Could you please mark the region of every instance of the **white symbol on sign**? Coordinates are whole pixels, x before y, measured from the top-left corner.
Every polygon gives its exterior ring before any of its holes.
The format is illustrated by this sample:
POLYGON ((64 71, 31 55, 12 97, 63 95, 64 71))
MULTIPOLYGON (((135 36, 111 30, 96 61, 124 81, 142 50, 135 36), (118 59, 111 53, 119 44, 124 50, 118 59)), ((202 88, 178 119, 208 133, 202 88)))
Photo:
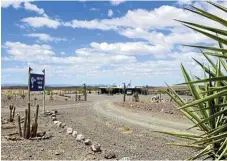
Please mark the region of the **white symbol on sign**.
POLYGON ((36 80, 36 79, 32 77, 31 79, 32 87, 33 89, 33 84, 36 80))

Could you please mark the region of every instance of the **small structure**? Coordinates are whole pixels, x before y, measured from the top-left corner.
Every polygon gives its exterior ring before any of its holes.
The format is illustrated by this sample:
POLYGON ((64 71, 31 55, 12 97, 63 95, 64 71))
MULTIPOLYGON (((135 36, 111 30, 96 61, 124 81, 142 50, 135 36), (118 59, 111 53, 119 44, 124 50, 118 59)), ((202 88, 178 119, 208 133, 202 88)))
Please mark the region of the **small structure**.
MULTIPOLYGON (((105 87, 99 87, 98 89, 98 93, 101 94, 112 94, 110 95, 117 94, 122 94, 124 93, 124 89, 123 86, 118 86, 120 87, 114 86, 107 86, 105 87)), ((136 87, 126 87, 126 94, 128 95, 132 95, 136 92, 138 92, 140 94, 144 94, 142 87, 138 87, 134 86, 136 87)))

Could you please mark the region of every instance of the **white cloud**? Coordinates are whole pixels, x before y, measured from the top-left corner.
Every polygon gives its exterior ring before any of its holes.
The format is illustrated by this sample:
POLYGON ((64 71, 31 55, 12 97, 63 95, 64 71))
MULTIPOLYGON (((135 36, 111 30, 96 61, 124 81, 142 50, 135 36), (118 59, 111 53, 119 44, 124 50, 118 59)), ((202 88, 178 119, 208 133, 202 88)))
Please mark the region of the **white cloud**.
POLYGON ((24 35, 25 36, 37 38, 41 41, 47 42, 50 41, 58 42, 61 41, 66 41, 66 39, 64 38, 53 37, 47 34, 43 33, 33 33, 24 35))
POLYGON ((113 12, 110 8, 108 11, 108 16, 111 17, 113 16, 113 12))
POLYGON ((99 22, 101 21, 94 19, 96 20, 87 21, 73 20, 70 22, 66 22, 65 21, 64 26, 66 26, 74 28, 80 28, 95 29, 106 30, 110 30, 116 28, 116 27, 111 26, 101 23, 99 22))
MULTIPOLYGON (((98 20, 100 19, 86 20, 79 20, 75 19, 71 21, 60 23, 59 20, 54 20, 47 18, 42 20, 49 21, 56 23, 55 28, 61 25, 76 28, 98 29, 103 30, 115 30, 117 33, 121 29, 129 28, 130 29, 140 28, 140 29, 148 31, 153 30, 161 29, 169 31, 173 30, 174 28, 181 29, 183 28, 181 24, 173 19, 185 20, 193 22, 200 22, 200 23, 212 26, 217 24, 210 21, 200 16, 195 16, 195 14, 191 12, 183 10, 182 8, 178 8, 174 6, 163 5, 158 8, 151 10, 138 9, 136 10, 129 10, 124 16, 116 18, 108 19, 104 19, 98 20)), ((30 24, 28 25, 42 27, 46 26, 47 27, 52 27, 45 24, 39 25, 33 25, 34 23, 38 23, 41 17, 30 17, 25 19, 29 19, 30 24), (36 21, 34 22, 30 22, 31 21, 36 21)), ((203 5, 209 12, 216 13, 213 11, 217 11, 217 13, 223 17, 227 16, 226 13, 218 11, 212 7, 207 5, 203 5)), ((223 2, 222 5, 227 7, 227 2, 223 2)), ((109 16, 113 14, 110 9, 109 16)), ((217 26, 221 28, 221 25, 217 26)), ((197 3, 194 4, 197 5, 197 3)))
POLYGON ((111 4, 115 6, 116 6, 126 1, 124 0, 111 0, 111 4))
POLYGON ((91 53, 93 52, 88 53, 90 51, 84 51, 82 55, 82 50, 77 53, 81 52, 81 53, 75 56, 65 57, 58 57, 54 55, 56 55, 52 50, 51 46, 43 44, 39 45, 37 44, 29 45, 18 42, 9 42, 7 41, 4 45, 3 47, 7 52, 10 56, 8 57, 3 57, 2 60, 8 61, 10 60, 26 62, 32 62, 47 63, 68 64, 74 64, 74 63, 82 65, 92 65, 105 64, 107 65, 112 63, 113 62, 117 63, 121 63, 124 61, 131 62, 135 62, 136 58, 132 56, 121 55, 117 54, 113 55, 109 55, 104 53, 91 53), (86 52, 90 55, 88 57, 86 56, 86 52))
POLYGON ((182 9, 171 6, 162 6, 160 7, 150 11, 144 10, 143 9, 131 10, 128 11, 125 16, 117 18, 108 19, 96 20, 96 19, 88 21, 74 20, 73 21, 67 23, 71 23, 75 22, 76 23, 75 27, 81 27, 91 29, 103 29, 99 27, 101 25, 106 27, 104 29, 108 28, 109 29, 124 28, 128 27, 129 28, 139 28, 148 30, 157 29, 163 29, 169 27, 181 26, 181 24, 173 20, 174 18, 179 19, 186 19, 191 18, 196 19, 194 15, 191 13, 186 12, 182 9), (93 24, 99 24, 99 26, 95 27, 97 26, 93 24), (86 23, 86 25, 82 24, 86 23))
MULTIPOLYGON (((194 22, 199 22, 203 24, 210 25, 217 25, 217 23, 213 22, 201 17, 202 16, 195 16, 195 14, 191 12, 185 10, 181 8, 176 7, 174 6, 164 5, 152 10, 136 9, 138 10, 128 10, 128 11, 124 16, 116 18, 108 19, 103 19, 99 20, 97 19, 86 21, 88 20, 72 20, 71 22, 67 22, 67 26, 70 26, 74 28, 77 27, 91 29, 114 30, 124 28, 140 28, 147 31, 157 29, 155 30, 160 29, 170 30, 173 28, 180 27, 183 25, 173 19, 184 20, 194 22)), ((225 17, 227 16, 225 12, 219 11, 213 7, 209 5, 206 4, 202 6, 212 13, 218 13, 216 14, 223 16, 221 17, 225 17)), ((227 2, 222 2, 222 6, 227 6, 227 2)), ((219 28, 222 25, 218 25, 219 28)), ((203 2, 199 3, 200 4, 203 2)))
POLYGON ((149 55, 164 54, 168 54, 166 53, 170 51, 168 49, 161 45, 158 45, 154 46, 144 42, 135 42, 117 43, 113 43, 109 44, 105 42, 101 43, 92 42, 90 45, 92 47, 88 49, 100 52, 104 52, 113 54, 130 55, 149 55))
MULTIPOLYGON (((223 29, 223 26, 216 23, 208 20, 199 16, 197 16, 193 13, 174 6, 162 5, 164 6, 150 10, 139 9, 135 10, 129 10, 124 16, 116 18, 109 19, 105 19, 97 20, 99 19, 87 20, 73 20, 69 22, 64 23, 65 26, 76 28, 96 29, 105 30, 114 30, 119 34, 128 38, 134 39, 138 39, 137 41, 144 40, 151 44, 148 48, 144 48, 144 50, 137 49, 140 51, 145 51, 143 50, 152 51, 149 53, 159 53, 163 52, 165 53, 175 49, 176 45, 183 44, 197 44, 201 43, 212 44, 216 43, 202 34, 195 32, 188 28, 187 28, 180 23, 174 20, 175 19, 184 20, 194 22, 199 22, 202 24, 210 26, 215 26, 223 29)), ((194 5, 202 7, 212 13, 216 13, 222 17, 226 17, 227 15, 225 12, 221 12, 205 3, 202 5, 196 2, 194 5)), ((222 5, 227 7, 227 2, 222 2, 222 5)))
POLYGON ((34 0, 4 0, 2 1, 1 2, 1 6, 2 8, 6 8, 11 6, 15 8, 16 9, 21 8, 21 7, 25 9, 26 10, 33 11, 39 14, 44 16, 45 17, 49 17, 44 13, 44 9, 40 8, 39 9, 36 5, 29 3, 33 1, 34 0), (25 5, 22 5, 23 4, 25 5))
POLYGON ((55 19, 52 19, 48 17, 29 17, 21 19, 21 22, 23 22, 35 28, 46 27, 53 28, 55 29, 61 25, 60 21, 55 19))
POLYGON ((207 37, 199 33, 185 29, 184 32, 172 32, 168 34, 163 34, 162 32, 158 32, 154 31, 148 32, 147 30, 139 29, 141 28, 132 29, 129 28, 125 29, 119 30, 119 34, 125 36, 129 38, 143 39, 146 40, 151 43, 156 44, 162 45, 168 48, 172 48, 174 46, 172 45, 181 44, 195 44, 203 42, 204 43, 214 43, 214 41, 213 41, 207 37), (187 37, 187 39, 184 38, 187 37))
POLYGON ((24 4, 24 8, 27 10, 33 11, 37 12, 37 13, 42 15, 43 13, 44 15, 44 10, 41 8, 39 8, 35 5, 28 2, 25 2, 24 4))
POLYGON ((55 54, 52 50, 51 46, 43 44, 44 45, 32 44, 34 45, 29 45, 18 42, 12 42, 6 41, 3 47, 5 48, 7 52, 10 56, 9 58, 10 58, 16 61, 45 61, 47 57, 48 58, 55 54))
POLYGON ((6 8, 11 6, 16 9, 20 8, 22 3, 24 3, 26 1, 31 1, 29 0, 1 0, 1 6, 2 8, 6 8))
MULTIPOLYGON (((203 62, 205 61, 201 54, 194 52, 174 53, 170 53, 166 55, 166 59, 160 60, 154 60, 148 59, 141 62, 137 60, 135 56, 123 55, 119 53, 109 53, 108 48, 109 46, 111 51, 121 51, 128 52, 134 50, 120 46, 124 44, 111 44, 95 43, 91 44, 96 50, 89 49, 85 48, 75 50, 76 56, 65 56, 57 57, 50 46, 44 44, 40 45, 36 44, 31 45, 25 44, 18 42, 6 42, 3 47, 4 47, 9 55, 9 56, 5 58, 9 58, 8 61, 10 60, 24 62, 29 62, 29 65, 36 69, 45 68, 48 72, 48 77, 54 77, 59 76, 59 79, 62 79, 66 81, 65 78, 76 78, 80 79, 89 80, 100 77, 105 80, 106 79, 114 80, 119 77, 118 81, 124 81, 130 78, 134 78, 134 81, 144 81, 143 79, 145 76, 148 80, 152 75, 151 83, 154 81, 160 84, 165 81, 168 81, 168 83, 179 83, 183 81, 181 76, 177 76, 176 73, 180 74, 180 63, 184 62, 183 63, 187 69, 199 69, 197 65, 192 61, 191 56, 203 62), (60 75, 64 78, 60 78, 59 74, 60 75), (107 53, 103 51, 108 51, 107 53), (175 75, 175 77, 171 76, 175 75)), ((5 68, 1 71, 8 74, 19 70, 16 68, 5 68)), ((199 76, 203 74, 201 70, 196 70, 192 73, 199 76)))

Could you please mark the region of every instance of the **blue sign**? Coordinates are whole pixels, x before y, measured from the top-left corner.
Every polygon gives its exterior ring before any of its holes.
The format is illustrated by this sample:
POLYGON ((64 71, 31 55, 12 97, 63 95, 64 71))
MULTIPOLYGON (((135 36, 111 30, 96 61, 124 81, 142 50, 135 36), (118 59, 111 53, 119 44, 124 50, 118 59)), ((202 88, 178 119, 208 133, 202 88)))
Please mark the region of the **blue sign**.
POLYGON ((35 74, 31 73, 30 76, 30 91, 43 91, 44 89, 44 75, 42 74, 35 74))

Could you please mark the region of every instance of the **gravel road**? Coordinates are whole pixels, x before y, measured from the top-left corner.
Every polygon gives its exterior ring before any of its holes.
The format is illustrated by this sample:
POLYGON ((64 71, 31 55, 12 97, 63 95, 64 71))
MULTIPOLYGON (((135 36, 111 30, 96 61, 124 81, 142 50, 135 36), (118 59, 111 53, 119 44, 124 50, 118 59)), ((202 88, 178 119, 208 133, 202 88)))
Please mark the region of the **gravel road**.
MULTIPOLYGON (((99 154, 90 154, 90 149, 85 145, 76 141, 72 136, 66 135, 65 131, 54 126, 50 118, 40 115, 39 122, 39 131, 45 131, 53 135, 52 139, 40 141, 7 141, 2 137, 2 159, 83 159, 104 159, 104 154, 108 151, 113 151, 119 160, 123 157, 129 157, 132 159, 139 159, 144 160, 148 159, 157 160, 175 160, 184 159, 190 156, 194 153, 191 148, 173 147, 165 144, 177 140, 173 137, 151 132, 153 130, 185 131, 186 128, 190 127, 190 123, 185 119, 180 119, 174 120, 174 116, 169 114, 148 112, 132 109, 127 109, 122 107, 114 106, 111 102, 121 100, 122 96, 89 95, 89 102, 77 103, 66 105, 59 105, 47 106, 47 109, 57 109, 58 113, 57 117, 59 121, 64 122, 69 127, 71 127, 81 133, 87 138, 91 139, 92 142, 96 142, 101 144, 103 152, 99 154), (56 156, 56 151, 58 152, 56 156)), ((3 136, 16 131, 15 125, 11 125, 15 128, 8 129, 2 128, 2 136, 3 136)), ((2 117, 7 117, 8 112, 5 108, 2 112, 2 117)), ((20 109, 16 112, 20 113, 20 109)), ((21 113, 23 110, 21 107, 21 113)))

